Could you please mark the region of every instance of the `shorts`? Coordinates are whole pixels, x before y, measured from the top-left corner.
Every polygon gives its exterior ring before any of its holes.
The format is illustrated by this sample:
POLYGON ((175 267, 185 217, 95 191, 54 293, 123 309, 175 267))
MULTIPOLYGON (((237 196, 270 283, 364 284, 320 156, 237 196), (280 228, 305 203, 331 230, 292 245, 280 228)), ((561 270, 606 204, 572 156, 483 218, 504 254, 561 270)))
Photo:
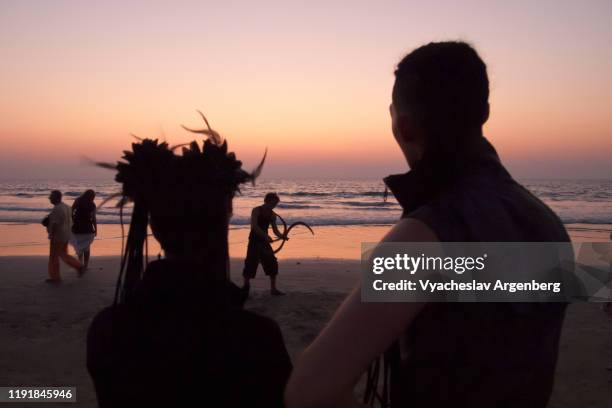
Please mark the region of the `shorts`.
POLYGON ((278 273, 278 262, 270 243, 254 239, 249 239, 247 253, 243 273, 244 278, 254 278, 256 274, 258 266, 261 263, 265 274, 269 276, 276 276, 278 273))
POLYGON ((93 242, 95 238, 95 233, 73 233, 71 241, 70 241, 76 252, 80 257, 85 251, 89 251, 90 247, 93 242))

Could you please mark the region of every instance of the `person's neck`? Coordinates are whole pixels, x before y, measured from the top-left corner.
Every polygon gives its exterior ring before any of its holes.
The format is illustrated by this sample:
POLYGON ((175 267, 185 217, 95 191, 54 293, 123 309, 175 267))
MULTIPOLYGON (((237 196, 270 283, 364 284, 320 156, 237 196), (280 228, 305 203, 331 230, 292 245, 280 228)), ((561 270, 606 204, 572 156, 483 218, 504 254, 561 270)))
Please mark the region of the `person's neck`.
MULTIPOLYGON (((478 146, 484 137, 481 126, 476 128, 468 129, 457 133, 461 135, 457 137, 463 141, 458 144, 454 152, 453 156, 459 159, 465 156, 470 156, 479 150, 478 146)), ((426 148, 422 146, 418 151, 419 153, 417 158, 411 164, 407 157, 407 160, 410 168, 413 169, 418 168, 425 154, 426 148)))
POLYGON ((202 255, 198 253, 190 253, 168 252, 166 250, 164 258, 171 261, 177 261, 195 263, 202 263, 203 259, 202 255))
POLYGON ((186 252, 186 253, 169 252, 165 251, 165 260, 171 263, 176 264, 189 265, 196 268, 204 268, 208 270, 207 274, 213 279, 224 281, 229 279, 229 257, 226 252, 220 251, 213 253, 186 252))
POLYGON ((467 138, 468 139, 474 139, 478 137, 483 137, 483 133, 482 128, 481 126, 477 126, 479 127, 470 128, 462 132, 467 138))

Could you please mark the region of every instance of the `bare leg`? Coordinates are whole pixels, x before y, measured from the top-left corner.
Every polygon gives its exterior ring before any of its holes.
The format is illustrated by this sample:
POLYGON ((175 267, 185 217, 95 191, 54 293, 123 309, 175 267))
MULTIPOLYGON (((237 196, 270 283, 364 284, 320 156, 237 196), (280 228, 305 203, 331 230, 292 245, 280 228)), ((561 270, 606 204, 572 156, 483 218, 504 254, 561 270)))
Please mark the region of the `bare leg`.
POLYGON ((84 263, 83 261, 84 268, 87 268, 89 263, 90 255, 90 250, 88 249, 84 251, 84 263))
POLYGON ((270 291, 271 295, 277 296, 280 295, 284 295, 285 293, 277 289, 276 284, 276 275, 272 275, 271 277, 270 275, 270 291))
POLYGON ((63 243, 58 245, 57 249, 59 256, 59 258, 63 261, 68 265, 76 270, 79 274, 80 277, 83 272, 83 268, 82 264, 79 260, 72 256, 68 254, 67 249, 67 243, 63 243))

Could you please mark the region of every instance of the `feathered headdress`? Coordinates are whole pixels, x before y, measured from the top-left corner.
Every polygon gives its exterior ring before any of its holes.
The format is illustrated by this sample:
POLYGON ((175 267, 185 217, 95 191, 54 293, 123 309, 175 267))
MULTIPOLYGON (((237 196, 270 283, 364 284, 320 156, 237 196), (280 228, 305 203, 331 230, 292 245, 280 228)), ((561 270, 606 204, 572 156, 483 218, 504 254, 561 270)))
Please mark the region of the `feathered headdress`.
POLYGON ((120 270, 115 297, 115 303, 126 300, 144 273, 147 230, 151 216, 163 220, 187 215, 201 217, 221 217, 227 209, 216 203, 224 203, 231 199, 239 190, 240 185, 249 181, 254 182, 261 172, 266 158, 266 153, 259 165, 251 172, 243 171, 241 161, 237 160, 233 152, 228 152, 228 144, 210 126, 205 116, 199 110, 207 129, 193 129, 183 126, 185 130, 207 136, 201 149, 196 141, 171 147, 165 142, 149 139, 141 139, 132 145, 132 149, 123 153, 122 160, 115 164, 97 163, 99 166, 118 171, 115 180, 122 184, 122 190, 106 199, 103 204, 114 198, 119 198, 117 205, 120 209, 121 222, 123 231, 123 209, 126 204, 133 203, 133 207, 129 231, 123 250, 120 270), (182 151, 182 155, 174 154, 179 147, 182 151))

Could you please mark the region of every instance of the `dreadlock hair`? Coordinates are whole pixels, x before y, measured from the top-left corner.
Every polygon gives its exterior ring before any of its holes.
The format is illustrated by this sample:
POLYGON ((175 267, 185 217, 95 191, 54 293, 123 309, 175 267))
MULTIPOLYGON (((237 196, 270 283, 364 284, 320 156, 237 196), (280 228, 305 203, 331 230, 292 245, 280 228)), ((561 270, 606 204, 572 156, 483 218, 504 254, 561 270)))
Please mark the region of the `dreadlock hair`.
POLYGON ((240 185, 249 181, 254 182, 261 171, 266 156, 252 173, 242 170, 242 164, 232 152, 228 153, 227 141, 221 141, 217 133, 211 130, 201 149, 196 141, 171 148, 167 143, 145 138, 132 145, 132 151, 124 151, 123 159, 114 166, 102 163, 98 165, 117 170, 116 181, 122 185, 118 206, 123 218, 123 206, 132 201, 133 207, 129 230, 123 254, 114 302, 125 302, 144 273, 144 256, 148 226, 165 252, 180 255, 197 255, 205 259, 209 272, 218 274, 218 278, 227 278, 228 264, 228 245, 227 238, 229 221, 232 211, 232 199, 239 190, 240 185), (177 148, 182 148, 182 155, 174 154, 177 148))

